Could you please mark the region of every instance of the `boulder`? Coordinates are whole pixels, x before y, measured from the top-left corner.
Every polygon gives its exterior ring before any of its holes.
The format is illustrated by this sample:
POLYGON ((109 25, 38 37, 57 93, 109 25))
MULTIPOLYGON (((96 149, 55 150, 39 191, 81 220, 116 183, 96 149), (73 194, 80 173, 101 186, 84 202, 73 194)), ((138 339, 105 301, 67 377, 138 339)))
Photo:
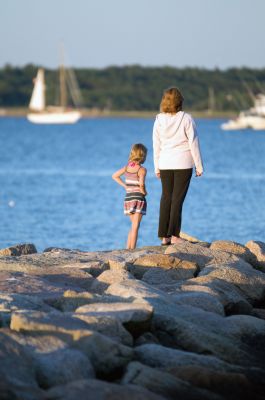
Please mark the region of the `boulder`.
POLYGON ((88 333, 72 342, 72 346, 85 354, 90 360, 96 372, 97 377, 102 379, 113 380, 119 378, 122 374, 126 366, 134 358, 134 350, 128 347, 118 343, 103 335, 95 332, 88 333))
POLYGON ((87 324, 87 328, 91 330, 102 334, 107 336, 116 341, 132 347, 133 342, 133 338, 128 331, 123 325, 120 320, 113 315, 106 313, 84 313, 78 312, 80 313, 73 314, 73 317, 80 320, 85 322, 87 324))
POLYGON ((128 271, 128 263, 121 257, 115 256, 117 257, 113 256, 109 259, 108 260, 109 267, 111 270, 118 271, 128 271))
POLYGON ((241 315, 236 315, 225 318, 216 314, 210 312, 206 312, 198 308, 187 306, 165 306, 160 304, 155 307, 152 322, 152 331, 158 338, 161 344, 169 347, 178 348, 185 350, 202 354, 211 354, 227 362, 242 365, 247 365, 251 364, 257 367, 264 365, 265 347, 263 347, 265 338, 265 321, 251 316, 241 315), (253 342, 257 351, 253 349, 253 342))
POLYGON ((153 392, 173 400, 179 398, 183 400, 206 400, 223 399, 206 390, 198 389, 186 382, 164 371, 155 369, 138 362, 131 362, 128 366, 125 374, 122 379, 122 384, 134 384, 145 388, 153 392))
POLYGON ((173 368, 180 367, 196 366, 199 368, 208 368, 214 371, 221 371, 226 372, 228 371, 235 372, 242 371, 239 367, 228 363, 222 360, 217 357, 211 355, 199 354, 193 352, 176 349, 167 347, 157 344, 145 344, 135 348, 135 359, 148 366, 159 369, 166 370, 173 368))
POLYGON ((171 271, 172 277, 174 275, 174 280, 179 279, 187 279, 194 276, 198 271, 196 263, 179 259, 179 258, 164 254, 148 254, 140 257, 135 260, 133 264, 127 266, 129 270, 137 279, 142 279, 146 272, 147 272, 152 268, 158 267, 163 271, 171 271))
POLYGON ((58 386, 48 390, 45 399, 48 400, 71 400, 75 399, 82 400, 116 400, 120 399, 133 400, 164 400, 164 398, 147 390, 144 388, 134 385, 120 385, 113 383, 104 382, 100 380, 95 380, 92 379, 88 380, 81 380, 69 383, 65 385, 58 386))
POLYGON ((202 310, 212 312, 224 316, 225 314, 224 307, 217 297, 210 294, 199 291, 187 291, 181 292, 172 295, 172 298, 177 305, 189 305, 195 307, 201 308, 202 310))
POLYGON ((182 367, 168 368, 167 372, 174 376, 187 382, 194 387, 204 389, 218 394, 225 399, 243 399, 256 400, 260 399, 264 386, 256 383, 255 381, 251 381, 245 373, 244 371, 240 372, 234 372, 214 371, 209 368, 198 366, 186 366, 182 367))
POLYGON ((239 243, 231 241, 221 240, 217 240, 219 241, 214 241, 210 246, 211 251, 212 250, 218 250, 226 252, 231 253, 241 258, 252 265, 254 265, 256 260, 256 258, 247 247, 239 243))
POLYGON ((0 256, 18 256, 32 254, 37 253, 37 250, 34 244, 20 244, 16 245, 3 249, 0 250, 0 256))
POLYGON ((198 276, 207 276, 216 279, 220 279, 238 288, 245 298, 252 304, 256 304, 265 300, 265 275, 261 272, 254 269, 248 264, 239 262, 240 263, 227 264, 209 265, 202 270, 198 276))
POLYGON ((0 334, 0 369, 1 383, 0 385, 1 391, 0 395, 1 399, 17 399, 26 400, 43 399, 43 393, 39 388, 35 376, 35 368, 32 357, 25 351, 21 345, 14 340, 7 334, 1 331, 0 334))
POLYGON ((158 267, 154 268, 149 268, 149 270, 144 273, 142 280, 147 283, 153 285, 166 285, 174 283, 177 281, 192 278, 194 277, 196 272, 197 268, 191 267, 189 270, 188 268, 182 269, 183 268, 175 269, 171 268, 173 269, 164 270, 163 268, 158 267))
POLYGON ((45 332, 49 333, 67 335, 74 339, 87 335, 87 331, 93 331, 105 334, 113 339, 123 342, 130 345, 132 344, 132 339, 130 335, 123 326, 120 321, 110 316, 92 316, 79 313, 79 314, 53 312, 49 313, 39 312, 28 312, 20 311, 12 314, 10 328, 15 331, 22 332, 32 332, 41 333, 45 332))
POLYGON ((265 309, 257 308, 253 308, 252 315, 258 318, 265 320, 265 309))
POLYGON ((238 262, 240 258, 230 253, 218 250, 214 250, 201 245, 200 243, 192 244, 187 241, 176 244, 166 247, 165 254, 171 255, 180 259, 196 263, 201 270, 207 265, 212 264, 218 264, 238 262))
POLYGON ((66 312, 74 311, 79 307, 92 302, 96 302, 98 300, 98 296, 95 294, 87 292, 82 292, 84 291, 79 292, 72 290, 68 290, 64 292, 62 296, 47 298, 45 301, 47 304, 61 311, 66 312))
POLYGON ((134 278, 133 277, 130 273, 124 270, 106 270, 97 277, 93 283, 92 287, 91 285, 91 290, 98 293, 99 294, 103 294, 110 284, 117 283, 130 279, 134 278))
MULTIPOLYGON (((50 271, 41 269, 32 271, 30 265, 28 270, 28 265, 21 264, 19 267, 21 271, 17 272, 1 271, 1 265, 0 268, 0 292, 7 294, 19 293, 38 296, 39 299, 46 299, 55 296, 62 295, 68 289, 78 291, 90 290, 93 284, 94 278, 82 270, 69 270, 67 271, 60 269, 60 271, 54 269, 50 271)), ((13 266, 9 263, 9 269, 13 266)))
POLYGON ((265 272, 265 243, 260 241, 249 241, 245 245, 255 257, 255 262, 253 265, 259 269, 263 272, 265 272))
POLYGON ((120 302, 118 303, 96 303, 79 307, 76 311, 77 315, 79 313, 92 316, 105 316, 112 317, 120 321, 133 336, 137 337, 146 331, 150 326, 153 309, 150 305, 136 302, 130 303, 124 303, 120 302))
POLYGON ((158 303, 167 304, 172 304, 172 300, 171 297, 162 291, 142 281, 136 280, 129 280, 113 284, 109 286, 105 293, 109 295, 118 296, 122 299, 126 300, 127 299, 135 299, 138 303, 141 302, 146 303, 152 306, 158 303))
POLYGON ((66 384, 74 380, 94 378, 95 376, 94 370, 90 361, 84 354, 77 350, 73 349, 59 349, 59 350, 39 355, 35 360, 36 370, 36 376, 38 383, 41 388, 45 389, 62 384, 66 384))
MULTIPOLYGON (((221 279, 218 279, 208 275, 205 276, 200 276, 194 279, 191 279, 180 285, 178 289, 182 294, 190 292, 195 293, 195 295, 201 294, 205 293, 215 297, 217 301, 221 302, 224 308, 226 315, 241 314, 252 314, 252 308, 251 304, 247 301, 244 295, 240 289, 233 285, 221 279)), ((202 306, 203 309, 207 310, 202 306)))
POLYGON ((24 294, 17 294, 15 293, 5 294, 2 292, 0 292, 0 327, 5 325, 5 327, 10 325, 11 313, 13 311, 20 310, 18 309, 31 310, 50 311, 53 309, 36 296, 32 296, 24 294))

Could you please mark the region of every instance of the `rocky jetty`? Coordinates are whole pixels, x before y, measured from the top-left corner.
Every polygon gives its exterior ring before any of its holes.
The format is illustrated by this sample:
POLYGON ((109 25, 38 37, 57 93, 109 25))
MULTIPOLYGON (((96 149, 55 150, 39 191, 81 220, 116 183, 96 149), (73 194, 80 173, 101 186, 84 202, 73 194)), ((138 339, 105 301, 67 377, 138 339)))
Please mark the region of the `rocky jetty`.
POLYGON ((231 241, 218 241, 211 243, 187 241, 176 245, 139 248, 133 251, 121 250, 88 253, 69 249, 50 248, 39 254, 33 244, 20 245, 0 251, 0 399, 11 400, 111 400, 118 399, 139 400, 180 399, 185 400, 264 399, 265 387, 265 243, 250 241, 245 246, 231 241))

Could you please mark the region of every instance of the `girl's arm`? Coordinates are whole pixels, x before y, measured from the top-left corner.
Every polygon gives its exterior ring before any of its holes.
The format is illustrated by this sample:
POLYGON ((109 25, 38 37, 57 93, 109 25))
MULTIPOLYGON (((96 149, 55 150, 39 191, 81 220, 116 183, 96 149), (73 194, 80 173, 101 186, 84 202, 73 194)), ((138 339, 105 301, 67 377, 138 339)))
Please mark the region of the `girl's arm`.
POLYGON ((112 177, 117 183, 125 188, 126 188, 126 186, 122 179, 120 178, 125 172, 126 167, 124 167, 120 169, 113 174, 112 177))
POLYGON ((146 168, 142 167, 141 167, 138 173, 139 179, 139 184, 141 193, 144 193, 142 194, 147 195, 146 189, 145 186, 145 180, 147 172, 146 168))

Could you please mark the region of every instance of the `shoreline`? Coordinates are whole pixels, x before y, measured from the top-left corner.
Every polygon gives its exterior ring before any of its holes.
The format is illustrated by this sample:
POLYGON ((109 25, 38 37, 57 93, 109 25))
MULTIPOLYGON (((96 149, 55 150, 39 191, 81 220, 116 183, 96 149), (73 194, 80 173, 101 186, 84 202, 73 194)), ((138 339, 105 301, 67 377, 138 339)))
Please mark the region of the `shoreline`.
MULTIPOLYGON (((125 111, 117 110, 109 110, 89 109, 83 108, 85 109, 81 109, 82 118, 128 118, 154 118, 159 111, 141 111, 129 110, 125 111)), ((238 113, 231 111, 217 111, 209 112, 208 110, 204 111, 197 111, 187 110, 187 112, 192 114, 194 118, 216 119, 218 118, 225 119, 229 119, 235 117, 238 113)), ((8 107, 9 108, 0 108, 0 118, 11 117, 26 117, 29 111, 28 108, 16 107, 12 108, 8 107)))

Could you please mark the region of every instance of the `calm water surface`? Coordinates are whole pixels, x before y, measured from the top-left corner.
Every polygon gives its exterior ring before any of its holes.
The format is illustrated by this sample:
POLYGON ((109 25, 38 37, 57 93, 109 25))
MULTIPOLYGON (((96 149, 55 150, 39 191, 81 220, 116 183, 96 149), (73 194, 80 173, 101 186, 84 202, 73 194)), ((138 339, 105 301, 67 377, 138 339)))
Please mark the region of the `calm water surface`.
MULTIPOLYGON (((45 126, 29 124, 25 118, 0 118, 0 248, 23 242, 34 242, 39 251, 49 246, 54 246, 92 250, 119 248, 124 247, 129 223, 128 218, 123 216, 123 201, 124 191, 111 178, 112 173, 125 164, 131 144, 141 142, 147 145, 149 152, 146 164, 147 169, 148 209, 140 230, 139 246, 158 244, 157 228, 160 193, 160 182, 155 177, 153 172, 151 136, 153 121, 148 119, 86 119, 73 126, 45 126)), ((183 210, 183 231, 207 241, 222 239, 234 240, 243 243, 251 239, 265 241, 265 132, 244 131, 232 132, 223 132, 220 128, 221 120, 197 120, 206 174, 201 178, 193 177, 183 210)))

